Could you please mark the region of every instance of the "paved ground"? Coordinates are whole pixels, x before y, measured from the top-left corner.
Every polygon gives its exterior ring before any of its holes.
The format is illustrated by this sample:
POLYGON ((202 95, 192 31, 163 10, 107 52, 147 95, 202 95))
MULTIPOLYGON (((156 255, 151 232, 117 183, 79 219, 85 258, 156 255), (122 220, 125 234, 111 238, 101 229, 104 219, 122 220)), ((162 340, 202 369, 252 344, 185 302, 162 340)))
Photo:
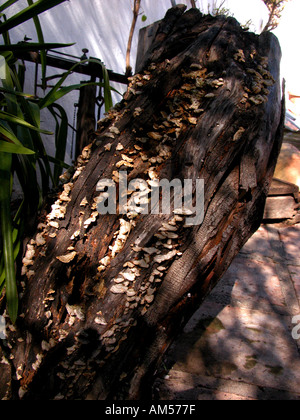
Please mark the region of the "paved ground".
POLYGON ((181 336, 171 348, 165 361, 166 371, 155 383, 155 394, 159 399, 188 400, 223 400, 300 399, 300 340, 296 341, 292 336, 292 330, 300 335, 300 316, 297 330, 297 324, 292 324, 293 317, 300 314, 300 260, 299 255, 300 233, 300 225, 293 227, 278 229, 271 226, 262 226, 241 251, 217 287, 192 318, 181 336))
POLYGON ((300 132, 295 133, 293 132, 286 131, 285 134, 285 142, 287 142, 294 145, 300 150, 300 132))

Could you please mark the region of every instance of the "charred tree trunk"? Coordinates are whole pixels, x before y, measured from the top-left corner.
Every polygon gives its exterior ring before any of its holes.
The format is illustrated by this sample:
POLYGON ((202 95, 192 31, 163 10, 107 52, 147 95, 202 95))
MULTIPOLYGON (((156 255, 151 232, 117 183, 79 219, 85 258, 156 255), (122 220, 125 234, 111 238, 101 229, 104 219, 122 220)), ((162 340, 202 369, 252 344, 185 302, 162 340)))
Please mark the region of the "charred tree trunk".
POLYGON ((144 397, 145 388, 165 351, 192 314, 225 272, 240 249, 259 226, 263 216, 265 203, 282 140, 284 107, 281 97, 279 66, 281 53, 277 39, 269 33, 258 36, 243 30, 233 18, 202 16, 196 8, 186 12, 182 5, 169 11, 159 27, 152 45, 145 57, 144 69, 134 76, 123 102, 114 109, 101 124, 95 142, 84 149, 78 161, 76 172, 64 188, 50 214, 41 223, 37 234, 28 245, 20 282, 21 308, 17 326, 7 325, 7 340, 2 342, 0 359, 1 397, 31 399, 105 399, 113 397, 135 399, 144 397), (120 170, 128 172, 128 182, 141 177, 153 188, 157 179, 203 179, 205 184, 204 221, 200 226, 185 227, 184 209, 178 214, 153 214, 99 215, 96 208, 104 194, 95 190, 100 179, 111 179, 120 187, 120 170))

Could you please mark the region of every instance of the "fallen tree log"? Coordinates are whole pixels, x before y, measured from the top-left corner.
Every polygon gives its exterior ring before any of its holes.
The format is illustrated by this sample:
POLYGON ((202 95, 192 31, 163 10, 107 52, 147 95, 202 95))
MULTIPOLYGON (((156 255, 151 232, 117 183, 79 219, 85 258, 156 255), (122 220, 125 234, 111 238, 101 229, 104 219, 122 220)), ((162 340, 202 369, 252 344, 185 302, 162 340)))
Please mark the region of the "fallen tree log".
MULTIPOLYGON (((225 272, 240 249, 259 226, 282 141, 284 114, 284 103, 281 98, 279 67, 281 52, 277 39, 269 33, 258 36, 243 30, 234 18, 202 16, 196 8, 185 12, 185 7, 178 6, 169 11, 159 26, 152 44, 144 58, 144 67, 133 77, 124 99, 101 123, 94 143, 84 149, 78 161, 75 174, 65 185, 50 213, 41 221, 37 233, 28 245, 23 261, 20 286, 20 315, 15 327, 7 323, 7 337, 1 344, 0 366, 1 398, 44 399, 106 399, 111 398, 134 399, 145 398, 147 387, 163 354, 192 314, 225 272), (140 214, 137 207, 148 202, 148 193, 157 187, 157 180, 204 180, 205 192, 202 224, 188 226, 187 209, 182 207, 169 214, 140 214), (100 206, 111 199, 103 185, 108 186, 110 193, 121 191, 125 173, 129 181, 140 179, 140 185, 149 186, 149 192, 135 196, 135 211, 121 213, 121 204, 134 197, 134 188, 110 203, 117 214, 99 214, 100 206), (104 179, 111 180, 111 184, 105 184, 104 179)), ((179 198, 171 194, 171 202, 179 198)))

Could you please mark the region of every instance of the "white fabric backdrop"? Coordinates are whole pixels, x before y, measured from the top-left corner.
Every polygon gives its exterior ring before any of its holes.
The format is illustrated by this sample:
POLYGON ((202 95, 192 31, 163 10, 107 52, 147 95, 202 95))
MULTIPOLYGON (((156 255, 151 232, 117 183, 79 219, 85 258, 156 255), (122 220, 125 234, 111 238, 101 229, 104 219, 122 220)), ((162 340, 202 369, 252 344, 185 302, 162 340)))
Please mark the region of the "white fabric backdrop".
MULTIPOLYGON (((73 46, 63 51, 80 57, 82 48, 89 48, 89 56, 100 58, 106 64, 107 68, 119 73, 125 73, 125 60, 129 31, 131 25, 133 0, 70 0, 45 13, 40 16, 46 42, 77 43, 73 46)), ((294 91, 298 90, 299 83, 291 64, 295 53, 295 38, 294 33, 297 27, 299 13, 295 15, 299 7, 299 0, 291 0, 283 17, 282 25, 275 33, 279 35, 284 51, 283 75, 287 78, 288 85, 294 84, 294 91), (293 26, 289 20, 293 16, 293 26)), ((230 9, 231 13, 242 23, 246 23, 250 18, 252 22, 251 29, 258 33, 266 22, 268 16, 266 7, 261 0, 225 0, 223 7, 230 9)), ((142 0, 142 8, 141 12, 147 16, 146 23, 139 18, 133 43, 131 63, 133 67, 135 63, 139 29, 161 19, 171 6, 171 0, 142 0)), ((36 41, 37 37, 32 22, 26 22, 12 32, 12 38, 14 42, 22 41, 25 35, 36 41)), ((67 95, 61 102, 68 112, 69 122, 73 123, 74 105, 78 100, 78 92, 67 95)), ((221 0, 197 0, 197 6, 205 13, 215 5, 220 5, 221 0)), ((27 91, 32 92, 32 83, 35 66, 28 64, 27 81, 27 91)), ((19 0, 14 6, 10 8, 11 12, 16 12, 27 4, 26 0, 19 0)), ((50 128, 52 123, 48 115, 44 114, 45 127, 50 128)), ((69 83, 76 83, 83 78, 75 75, 69 79, 69 83)), ((70 131, 67 159, 70 163, 70 152, 72 135, 70 131)), ((48 137, 47 140, 49 153, 53 149, 53 140, 48 137)), ((176 4, 183 3, 190 7, 190 0, 177 0, 176 4)), ((121 99, 119 95, 114 95, 115 103, 121 99)), ((56 69, 50 69, 48 74, 56 74, 56 69)), ((118 84, 116 88, 121 91, 125 88, 118 84)))

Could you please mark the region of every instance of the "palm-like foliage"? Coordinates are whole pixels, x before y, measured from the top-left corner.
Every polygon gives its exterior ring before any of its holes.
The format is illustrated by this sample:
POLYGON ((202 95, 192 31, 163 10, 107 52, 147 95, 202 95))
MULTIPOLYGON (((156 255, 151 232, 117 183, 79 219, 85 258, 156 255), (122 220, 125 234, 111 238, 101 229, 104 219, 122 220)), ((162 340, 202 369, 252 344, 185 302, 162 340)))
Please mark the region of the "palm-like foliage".
MULTIPOLYGON (((3 45, 0 45, 0 72, 2 83, 0 90, 0 209, 1 231, 0 238, 2 245, 0 249, 0 294, 5 288, 8 311, 11 319, 14 323, 18 313, 18 297, 16 281, 16 261, 20 250, 26 223, 38 212, 44 198, 49 192, 50 185, 57 187, 63 168, 68 167, 64 162, 68 129, 68 122, 66 113, 62 106, 56 104, 57 100, 75 89, 79 89, 82 85, 62 86, 67 78, 78 66, 86 61, 78 63, 61 77, 55 86, 42 98, 37 98, 24 92, 25 66, 16 59, 14 54, 20 50, 25 51, 39 51, 42 71, 42 85, 45 86, 47 63, 46 50, 66 46, 66 44, 45 44, 44 37, 38 15, 67 0, 38 0, 34 4, 33 0, 27 0, 28 6, 20 12, 8 19, 3 12, 19 0, 9 0, 0 7, 0 33, 3 39, 3 45), (38 37, 38 43, 26 43, 12 44, 10 39, 9 30, 30 19, 33 19, 38 37), (49 156, 46 151, 42 135, 53 134, 41 127, 41 111, 46 108, 49 110, 55 119, 56 126, 55 141, 55 156, 49 156), (23 198, 15 214, 11 215, 11 200, 13 181, 16 175, 22 188, 23 198), (38 179, 38 172, 42 178, 40 183, 38 179)), ((103 64, 102 71, 104 83, 96 83, 104 88, 105 105, 107 111, 112 105, 111 95, 107 71, 103 64)))

